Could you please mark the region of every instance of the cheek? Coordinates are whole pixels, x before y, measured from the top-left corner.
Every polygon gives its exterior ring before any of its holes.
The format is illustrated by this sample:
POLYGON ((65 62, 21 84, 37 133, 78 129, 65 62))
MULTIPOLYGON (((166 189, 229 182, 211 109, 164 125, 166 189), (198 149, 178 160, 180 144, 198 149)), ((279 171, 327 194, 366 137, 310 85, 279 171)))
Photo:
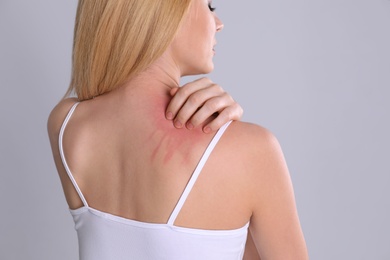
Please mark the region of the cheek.
POLYGON ((198 35, 202 37, 199 37, 198 41, 202 41, 203 45, 212 45, 213 39, 215 35, 215 27, 214 22, 215 21, 211 20, 210 16, 205 16, 207 17, 203 17, 200 21, 197 22, 196 30, 198 35))
POLYGON ((212 61, 214 39, 216 30, 214 17, 207 11, 201 11, 196 16, 194 15, 182 25, 174 41, 173 47, 174 51, 174 58, 178 65, 180 63, 181 70, 184 75, 201 74, 209 73, 213 68, 212 64, 209 63, 212 61))

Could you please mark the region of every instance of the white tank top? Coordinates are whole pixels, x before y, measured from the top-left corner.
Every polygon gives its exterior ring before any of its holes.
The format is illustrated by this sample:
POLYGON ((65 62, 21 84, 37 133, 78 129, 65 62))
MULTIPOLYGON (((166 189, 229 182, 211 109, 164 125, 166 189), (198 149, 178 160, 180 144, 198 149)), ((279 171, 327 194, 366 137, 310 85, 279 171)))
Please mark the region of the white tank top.
POLYGON ((207 230, 180 227, 173 225, 190 192, 209 156, 222 135, 231 122, 226 123, 216 134, 205 151, 193 173, 186 187, 166 224, 147 223, 124 218, 100 211, 90 207, 77 184, 68 166, 64 155, 62 142, 64 130, 78 103, 75 103, 69 112, 61 128, 59 136, 59 148, 62 161, 67 173, 79 195, 83 203, 83 207, 70 211, 75 223, 75 228, 78 235, 80 260, 142 260, 146 259, 177 260, 237 260, 243 258, 249 222, 241 228, 232 230, 207 230))

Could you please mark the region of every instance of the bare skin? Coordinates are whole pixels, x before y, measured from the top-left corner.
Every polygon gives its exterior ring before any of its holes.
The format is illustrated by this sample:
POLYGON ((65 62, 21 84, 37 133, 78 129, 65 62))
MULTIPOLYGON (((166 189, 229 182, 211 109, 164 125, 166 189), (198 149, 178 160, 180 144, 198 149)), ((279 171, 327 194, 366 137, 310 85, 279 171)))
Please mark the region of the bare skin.
MULTIPOLYGON (((151 223, 166 223, 203 152, 214 134, 204 134, 205 127, 213 118, 190 130, 183 126, 184 120, 178 130, 168 119, 170 92, 175 90, 182 75, 209 72, 212 68, 214 34, 222 28, 222 23, 208 7, 209 2, 205 0, 195 0, 186 22, 175 40, 160 59, 147 70, 118 89, 93 99, 80 103, 69 122, 64 135, 63 145, 68 164, 90 207, 121 217, 151 223), (188 48, 198 48, 195 55, 188 52, 188 48)), ((295 203, 293 188, 283 154, 276 138, 264 127, 242 122, 233 122, 222 137, 209 158, 174 224, 183 227, 214 230, 227 230, 240 228, 250 221, 245 259, 300 260, 308 259, 305 241, 301 229, 295 203)), ((69 208, 75 209, 84 206, 67 175, 61 161, 58 149, 58 135, 64 119, 75 100, 68 99, 60 102, 51 113, 48 123, 48 130, 54 158, 69 208)), ((191 104, 189 110, 197 110, 191 104)), ((175 115, 174 123, 180 116, 175 115)))
MULTIPOLYGON (((160 91, 144 86, 136 88, 125 88, 80 104, 68 124, 64 137, 65 156, 77 182, 91 207, 115 215, 130 219, 152 223, 166 223, 194 168, 213 135, 204 134, 201 126, 192 130, 184 129, 177 130, 164 116, 169 90, 162 86, 160 91)), ((291 182, 283 155, 277 142, 271 133, 262 127, 235 121, 227 130, 210 157, 177 219, 174 225, 202 229, 220 229, 224 230, 240 228, 250 221, 250 232, 253 236, 253 244, 248 243, 248 248, 245 259, 258 259, 259 253, 263 259, 307 259, 306 249, 297 214, 291 182)), ((82 203, 65 172, 58 153, 58 133, 64 118, 75 100, 69 99, 61 102, 53 111, 50 117, 48 128, 54 157, 69 207, 73 209, 81 207, 82 203)))

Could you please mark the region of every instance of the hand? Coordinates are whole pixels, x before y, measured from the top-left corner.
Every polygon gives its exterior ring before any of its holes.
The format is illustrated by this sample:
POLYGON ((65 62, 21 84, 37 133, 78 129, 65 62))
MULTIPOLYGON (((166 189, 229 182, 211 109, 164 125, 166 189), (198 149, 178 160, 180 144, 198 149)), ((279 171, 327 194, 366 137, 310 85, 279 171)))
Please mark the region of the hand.
POLYGON ((241 106, 233 100, 234 99, 218 85, 214 83, 209 78, 202 78, 178 88, 172 89, 170 93, 173 97, 166 110, 166 116, 168 120, 173 120, 174 124, 176 128, 181 128, 185 126, 190 130, 202 124, 214 114, 218 113, 217 117, 203 127, 203 132, 208 133, 217 130, 226 123, 231 120, 240 120, 243 113, 241 106))

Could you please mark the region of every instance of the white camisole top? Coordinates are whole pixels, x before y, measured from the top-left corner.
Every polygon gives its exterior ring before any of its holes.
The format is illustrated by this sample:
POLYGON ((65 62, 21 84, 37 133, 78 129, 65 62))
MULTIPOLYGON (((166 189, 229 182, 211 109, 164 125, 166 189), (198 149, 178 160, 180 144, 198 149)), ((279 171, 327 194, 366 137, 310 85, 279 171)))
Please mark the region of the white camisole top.
POLYGON ((146 260, 150 259, 169 260, 237 260, 243 258, 249 223, 239 229, 229 230, 209 230, 180 227, 173 225, 178 215, 209 156, 222 135, 231 122, 226 123, 216 134, 206 149, 168 220, 167 224, 160 224, 141 222, 113 215, 90 207, 77 184, 67 164, 64 154, 62 141, 65 128, 76 107, 80 103, 75 103, 69 112, 61 128, 59 136, 59 148, 62 161, 67 173, 83 203, 84 207, 69 211, 73 217, 78 237, 80 260, 146 260))

